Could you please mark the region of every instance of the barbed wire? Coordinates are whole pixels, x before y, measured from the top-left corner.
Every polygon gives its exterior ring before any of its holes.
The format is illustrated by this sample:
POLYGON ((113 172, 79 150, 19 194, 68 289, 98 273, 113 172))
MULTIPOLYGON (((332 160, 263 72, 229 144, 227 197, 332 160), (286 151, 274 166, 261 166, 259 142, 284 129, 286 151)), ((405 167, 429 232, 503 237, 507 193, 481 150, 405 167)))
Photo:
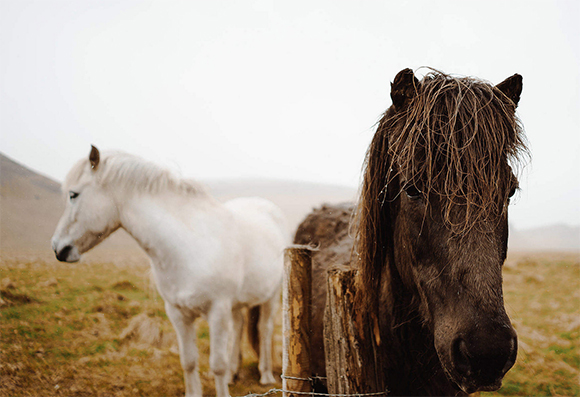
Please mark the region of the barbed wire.
POLYGON ((324 396, 333 397, 356 397, 375 396, 382 395, 386 396, 388 392, 386 391, 382 392, 366 393, 354 393, 350 394, 336 393, 323 393, 300 391, 293 391, 275 388, 261 394, 252 393, 242 397, 263 397, 279 393, 286 393, 298 395, 324 396))
POLYGON ((284 379, 290 379, 295 380, 308 381, 312 382, 314 380, 326 380, 327 378, 328 377, 311 376, 313 377, 305 378, 293 377, 291 376, 281 375, 281 378, 284 379))
POLYGON ((351 393, 353 394, 345 393, 324 393, 301 391, 294 391, 275 388, 261 394, 252 393, 242 397, 265 397, 274 394, 281 393, 285 393, 297 395, 323 396, 330 397, 356 397, 377 396, 381 395, 388 396, 388 391, 381 392, 367 393, 351 393))
MULTIPOLYGON (((241 397, 265 397, 273 394, 284 393, 299 395, 322 396, 329 397, 358 397, 377 396, 382 395, 386 396, 388 393, 388 391, 368 393, 324 393, 301 391, 294 391, 276 388, 274 388, 264 393, 252 393, 241 397)), ((326 380, 326 377, 321 377, 315 376, 307 378, 293 377, 291 376, 281 375, 281 379, 286 379, 304 381, 312 383, 315 379, 320 380, 326 380)))

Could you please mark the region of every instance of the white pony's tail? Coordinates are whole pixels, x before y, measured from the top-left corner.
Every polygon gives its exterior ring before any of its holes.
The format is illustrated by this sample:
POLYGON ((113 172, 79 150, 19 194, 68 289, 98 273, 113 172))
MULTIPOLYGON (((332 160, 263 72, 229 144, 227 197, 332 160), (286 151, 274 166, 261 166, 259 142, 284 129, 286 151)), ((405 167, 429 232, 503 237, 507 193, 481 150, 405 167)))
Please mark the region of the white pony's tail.
POLYGON ((260 306, 254 306, 248 310, 248 324, 247 329, 248 339, 253 349, 258 357, 260 353, 259 350, 259 337, 258 324, 260 316, 260 306))

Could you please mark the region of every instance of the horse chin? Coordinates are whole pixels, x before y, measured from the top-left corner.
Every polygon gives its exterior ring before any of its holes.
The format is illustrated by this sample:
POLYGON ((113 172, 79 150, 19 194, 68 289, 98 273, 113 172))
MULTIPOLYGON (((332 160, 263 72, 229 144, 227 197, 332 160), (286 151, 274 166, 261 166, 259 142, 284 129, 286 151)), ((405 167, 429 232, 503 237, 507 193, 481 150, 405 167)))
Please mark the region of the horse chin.
POLYGON ((79 255, 75 256, 72 256, 68 258, 67 258, 66 262, 69 263, 75 263, 80 261, 81 256, 79 255))
POLYGON ((467 380, 458 385, 461 390, 468 394, 471 394, 477 392, 481 392, 486 391, 490 392, 492 391, 496 391, 501 388, 502 384, 502 379, 500 379, 489 385, 478 385, 476 381, 471 380, 467 380))

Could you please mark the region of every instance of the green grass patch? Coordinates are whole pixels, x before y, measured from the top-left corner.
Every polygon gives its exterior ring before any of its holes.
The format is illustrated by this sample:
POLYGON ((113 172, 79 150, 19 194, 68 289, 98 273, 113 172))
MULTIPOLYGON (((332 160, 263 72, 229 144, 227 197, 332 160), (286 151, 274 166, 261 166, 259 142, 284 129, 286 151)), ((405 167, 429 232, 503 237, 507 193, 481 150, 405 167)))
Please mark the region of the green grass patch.
MULTIPOLYGON (((0 269, 0 280, 9 278, 15 287, 0 291, 2 298, 7 304, 0 307, 0 396, 112 395, 117 396, 172 396, 184 394, 183 374, 178 356, 175 352, 173 329, 165 313, 163 301, 151 287, 148 275, 149 265, 146 259, 139 265, 124 266, 122 258, 117 262, 96 262, 89 264, 62 264, 52 260, 36 260, 24 261, 3 257, 3 265, 0 269), (122 340, 120 336, 131 320, 143 312, 156 322, 165 341, 161 346, 149 347, 136 340, 122 340)), ((501 390, 480 396, 580 396, 579 380, 580 376, 580 267, 577 257, 528 256, 509 259, 504 269, 504 292, 506 308, 518 333, 520 343, 517 362, 505 378, 501 390)), ((230 390, 233 396, 267 392, 273 386, 260 386, 255 355, 246 342, 241 378, 230 390)), ((198 347, 200 354, 200 376, 204 385, 204 395, 215 393, 213 379, 209 374, 209 330, 205 321, 198 321, 198 347)), ((280 364, 281 338, 277 338, 276 347, 280 364)))
MULTIPOLYGON (((0 296, 5 303, 0 308, 0 396, 74 396, 95 395, 134 396, 176 396, 185 394, 182 370, 177 350, 174 332, 165 312, 164 303, 150 284, 148 259, 138 266, 131 257, 131 266, 125 266, 123 261, 68 264, 51 259, 22 261, 21 258, 1 256, 0 280, 9 279, 14 286, 0 290, 0 296), (162 344, 150 347, 138 340, 120 338, 132 318, 144 312, 159 326, 162 344)), ((209 331, 206 322, 199 320, 198 325, 198 346, 200 353, 200 373, 204 387, 204 395, 215 393, 213 379, 209 374, 209 331)), ((246 365, 255 365, 255 356, 251 353, 244 355, 252 360, 242 368, 246 375, 231 389, 232 395, 246 395, 247 391, 264 392, 272 387, 259 385, 259 375, 252 369, 246 369, 246 365)))
POLYGON ((579 346, 580 324, 580 265, 577 256, 570 255, 564 259, 555 255, 553 259, 549 255, 509 258, 504 270, 504 292, 506 307, 518 334, 520 343, 517 362, 504 378, 503 386, 499 391, 491 393, 481 393, 481 396, 517 395, 522 396, 580 396, 580 355, 579 346))

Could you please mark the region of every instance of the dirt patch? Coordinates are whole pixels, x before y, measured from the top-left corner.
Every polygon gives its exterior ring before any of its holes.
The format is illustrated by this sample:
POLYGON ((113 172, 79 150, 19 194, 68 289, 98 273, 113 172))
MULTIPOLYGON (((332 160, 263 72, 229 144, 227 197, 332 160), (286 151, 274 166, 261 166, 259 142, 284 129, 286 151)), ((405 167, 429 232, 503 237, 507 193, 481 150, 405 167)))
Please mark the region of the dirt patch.
POLYGON ((7 289, 2 289, 4 290, 0 290, 0 306, 11 306, 34 303, 39 301, 25 294, 21 294, 13 292, 7 289))
POLYGON ((14 284, 10 278, 4 278, 0 283, 1 288, 4 289, 15 289, 15 285, 14 284))
POLYGON ((111 291, 104 291, 97 305, 92 308, 92 312, 99 313, 103 313, 112 315, 116 315, 121 317, 128 318, 130 314, 129 309, 120 303, 128 300, 124 295, 111 291))
POLYGON ((151 347, 155 347, 157 348, 170 346, 176 340, 174 335, 168 335, 171 333, 163 332, 161 323, 159 319, 154 317, 150 317, 147 313, 142 313, 132 318, 127 326, 118 337, 124 343, 129 343, 136 344, 144 348, 151 347))
POLYGON ((117 290, 133 291, 137 291, 138 289, 134 284, 128 281, 124 280, 116 283, 112 286, 112 289, 117 290))

